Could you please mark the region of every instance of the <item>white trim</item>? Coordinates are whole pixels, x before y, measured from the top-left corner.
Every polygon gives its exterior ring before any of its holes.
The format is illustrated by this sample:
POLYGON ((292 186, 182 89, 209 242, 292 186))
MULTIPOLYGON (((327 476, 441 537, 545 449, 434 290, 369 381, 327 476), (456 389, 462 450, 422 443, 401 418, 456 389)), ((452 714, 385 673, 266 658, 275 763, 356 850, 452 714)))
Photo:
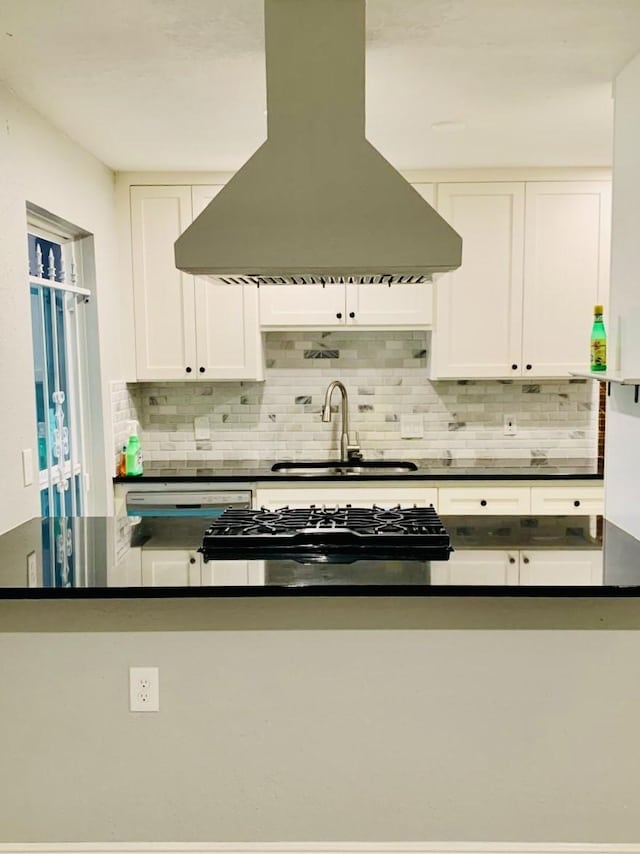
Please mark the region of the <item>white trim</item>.
POLYGON ((324 843, 147 843, 133 842, 124 843, 0 843, 0 854, 228 854, 305 854, 640 854, 640 843, 524 843, 480 842, 324 843))
MULTIPOLYGON (((594 165, 582 167, 485 167, 477 168, 396 170, 411 183, 425 183, 492 181, 607 180, 611 180, 612 171, 610 166, 594 165)), ((116 173, 116 186, 203 185, 226 184, 236 173, 224 171, 124 171, 116 173)))
POLYGON ((89 289, 68 285, 64 283, 53 280, 47 278, 30 275, 29 278, 29 284, 39 286, 46 287, 57 290, 81 295, 91 297, 91 292, 89 289))

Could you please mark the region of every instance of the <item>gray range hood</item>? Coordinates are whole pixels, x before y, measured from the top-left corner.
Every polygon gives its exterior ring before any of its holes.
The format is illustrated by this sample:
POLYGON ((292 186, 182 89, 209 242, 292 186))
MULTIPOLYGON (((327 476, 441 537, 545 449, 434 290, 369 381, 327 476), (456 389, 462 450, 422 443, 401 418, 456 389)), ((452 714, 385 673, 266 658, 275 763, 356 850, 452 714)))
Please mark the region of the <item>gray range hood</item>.
MULTIPOLYGON (((278 284, 345 281, 364 282, 422 282, 434 273, 456 269, 461 263, 462 239, 365 138, 365 0, 265 0, 265 26, 268 139, 175 242, 176 267, 188 273, 213 276, 229 284, 250 282, 278 284)), ((200 119, 206 122, 206 103, 200 119)))

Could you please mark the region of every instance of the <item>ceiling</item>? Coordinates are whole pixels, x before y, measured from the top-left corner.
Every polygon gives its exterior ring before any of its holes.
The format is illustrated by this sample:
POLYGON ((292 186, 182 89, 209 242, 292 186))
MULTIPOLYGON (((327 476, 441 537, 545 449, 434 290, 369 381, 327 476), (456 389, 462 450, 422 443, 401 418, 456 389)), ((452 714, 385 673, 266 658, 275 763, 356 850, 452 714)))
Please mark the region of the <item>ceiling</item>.
MULTIPOLYGON (((640 49, 640 0, 367 0, 367 137, 398 169, 499 166, 610 165, 612 154, 612 79, 640 49)), ((266 131, 262 0, 0 0, 0 80, 49 120, 115 170, 237 170, 264 139, 266 131)))

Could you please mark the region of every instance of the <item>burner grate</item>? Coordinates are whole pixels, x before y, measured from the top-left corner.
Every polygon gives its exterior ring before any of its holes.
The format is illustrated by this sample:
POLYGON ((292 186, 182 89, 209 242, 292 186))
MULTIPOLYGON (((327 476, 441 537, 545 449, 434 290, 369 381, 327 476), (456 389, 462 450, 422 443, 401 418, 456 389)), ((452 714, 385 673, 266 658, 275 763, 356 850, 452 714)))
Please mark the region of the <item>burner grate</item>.
POLYGON ((373 558, 397 557, 401 551, 409 559, 447 559, 450 551, 449 536, 433 507, 401 507, 383 508, 375 505, 369 508, 354 507, 350 505, 331 507, 312 505, 304 508, 285 507, 272 511, 264 508, 257 510, 229 509, 213 521, 205 533, 201 550, 206 560, 224 556, 265 556, 288 553, 323 554, 327 556, 358 554, 373 558))

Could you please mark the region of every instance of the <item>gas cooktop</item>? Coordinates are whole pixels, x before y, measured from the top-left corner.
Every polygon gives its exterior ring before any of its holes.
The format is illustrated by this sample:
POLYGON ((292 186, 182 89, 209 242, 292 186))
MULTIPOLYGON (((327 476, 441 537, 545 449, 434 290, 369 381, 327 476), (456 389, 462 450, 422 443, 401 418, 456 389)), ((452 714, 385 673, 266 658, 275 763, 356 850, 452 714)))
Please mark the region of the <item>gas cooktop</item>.
POLYGON ((255 510, 228 509, 215 519, 205 532, 201 549, 205 561, 224 558, 289 558, 303 563, 316 562, 351 562, 359 559, 448 560, 451 549, 449 536, 433 507, 422 507, 364 508, 351 506, 329 507, 312 505, 304 508, 283 508, 273 511, 265 509, 255 510))

